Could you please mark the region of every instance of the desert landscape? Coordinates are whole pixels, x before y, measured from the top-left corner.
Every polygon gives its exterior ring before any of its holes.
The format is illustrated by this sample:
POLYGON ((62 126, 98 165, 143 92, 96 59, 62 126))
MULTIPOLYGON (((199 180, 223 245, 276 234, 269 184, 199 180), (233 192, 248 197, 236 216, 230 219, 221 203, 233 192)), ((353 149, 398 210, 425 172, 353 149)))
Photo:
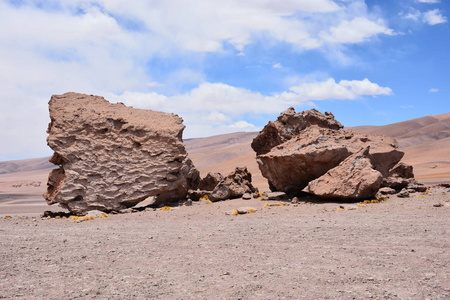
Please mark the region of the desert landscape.
POLYGON ((251 144, 258 132, 241 132, 184 141, 190 157, 203 178, 209 172, 231 173, 237 166, 246 166, 253 176, 253 183, 267 197, 218 201, 195 201, 189 206, 185 205, 159 208, 146 208, 144 202, 125 213, 68 218, 69 214, 42 216, 45 211, 68 212, 57 206, 48 206, 43 197, 49 172, 54 168, 47 158, 0 162, 0 209, 2 238, 0 298, 93 299, 381 299, 448 299, 450 295, 449 253, 450 163, 448 148, 450 136, 450 114, 442 114, 379 127, 365 126, 351 129, 357 131, 389 135, 397 139, 401 150, 406 153, 403 161, 414 166, 415 178, 428 187, 426 191, 411 194, 407 198, 391 195, 378 200, 353 201, 327 200, 303 192, 296 198, 270 193, 267 181, 260 173, 251 144))

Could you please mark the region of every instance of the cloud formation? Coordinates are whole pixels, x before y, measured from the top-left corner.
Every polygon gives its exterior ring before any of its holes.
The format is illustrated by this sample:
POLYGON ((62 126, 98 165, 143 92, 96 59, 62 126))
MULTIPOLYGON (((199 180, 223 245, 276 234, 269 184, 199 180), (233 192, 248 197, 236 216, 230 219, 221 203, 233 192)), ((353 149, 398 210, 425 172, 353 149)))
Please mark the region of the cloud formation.
MULTIPOLYGON (((280 111, 290 105, 303 105, 313 100, 330 99, 352 99, 371 94, 363 92, 352 83, 330 81, 313 83, 308 86, 299 85, 283 92, 265 94, 207 78, 205 70, 205 57, 212 55, 245 58, 251 56, 251 46, 257 43, 270 46, 287 45, 300 55, 306 51, 316 51, 320 55, 339 56, 350 45, 369 41, 375 37, 394 34, 385 20, 376 13, 369 11, 364 1, 300 0, 276 1, 262 0, 189 0, 140 1, 96 0, 78 0, 56 1, 24 0, 20 1, 0 1, 0 61, 0 80, 3 84, 0 94, 1 128, 13 128, 0 133, 0 141, 7 141, 7 147, 0 148, 0 158, 13 157, 41 156, 49 153, 45 143, 48 118, 47 103, 51 95, 72 91, 101 95, 111 100, 126 98, 137 107, 150 107, 154 109, 179 112, 195 127, 191 130, 191 136, 214 134, 221 131, 255 128, 244 114, 269 114, 280 111), (317 92, 315 84, 322 85, 328 90, 317 92), (202 114, 190 113, 199 106, 202 114), (237 115, 236 110, 245 112, 237 115)), ((273 58, 272 69, 289 69, 273 58)), ((387 94, 384 89, 374 94, 387 94)))
POLYGON ((403 14, 403 18, 412 20, 417 22, 421 22, 425 24, 431 25, 435 25, 445 23, 447 22, 447 17, 443 15, 439 9, 435 9, 424 12, 422 12, 419 10, 415 9, 411 9, 411 11, 407 14, 403 14))
POLYGON ((174 112, 182 116, 187 127, 185 132, 187 137, 205 136, 235 131, 257 130, 259 127, 244 120, 244 117, 262 115, 276 114, 292 106, 303 108, 310 107, 311 101, 334 100, 353 100, 363 96, 392 95, 392 90, 388 87, 383 87, 367 79, 359 80, 342 80, 337 82, 332 77, 324 81, 305 83, 291 87, 288 91, 273 94, 269 96, 243 88, 239 88, 221 83, 203 83, 187 93, 169 97, 155 93, 144 93, 128 91, 119 96, 111 95, 109 99, 135 107, 160 110, 168 112, 174 112))

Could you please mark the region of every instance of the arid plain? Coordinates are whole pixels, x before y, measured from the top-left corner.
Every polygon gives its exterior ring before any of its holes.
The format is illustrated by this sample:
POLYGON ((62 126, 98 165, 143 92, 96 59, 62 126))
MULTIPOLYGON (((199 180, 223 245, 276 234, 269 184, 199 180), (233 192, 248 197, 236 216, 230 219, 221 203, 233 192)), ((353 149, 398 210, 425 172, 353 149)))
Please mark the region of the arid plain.
MULTIPOLYGON (((81 222, 70 219, 40 219, 44 210, 61 211, 57 206, 47 206, 41 195, 45 191, 48 172, 52 167, 45 158, 0 163, 0 228, 2 240, 0 248, 0 298, 39 299, 307 299, 450 299, 450 217, 450 176, 450 114, 442 114, 379 127, 365 126, 353 129, 372 133, 389 135, 397 139, 401 150, 406 153, 403 161, 414 166, 415 178, 431 187, 428 192, 412 194, 409 198, 392 197, 379 203, 345 203, 319 200, 306 196, 295 204, 288 201, 230 200, 208 204, 204 201, 166 211, 153 210, 117 215, 81 222), (244 205, 257 209, 255 213, 235 216, 228 213, 244 205)), ((189 155, 203 176, 210 171, 227 174, 237 166, 246 166, 253 175, 253 183, 261 190, 268 190, 268 185, 259 172, 250 143, 257 133, 235 133, 185 141, 189 155)))

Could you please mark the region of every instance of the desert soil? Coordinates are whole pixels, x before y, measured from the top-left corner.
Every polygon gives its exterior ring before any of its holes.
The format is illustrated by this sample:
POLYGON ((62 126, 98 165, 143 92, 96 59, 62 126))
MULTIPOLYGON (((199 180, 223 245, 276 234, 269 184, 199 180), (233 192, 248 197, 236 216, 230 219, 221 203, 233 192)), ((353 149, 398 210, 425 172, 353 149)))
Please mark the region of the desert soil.
POLYGON ((309 198, 302 198, 300 203, 265 207, 266 203, 275 204, 281 201, 244 200, 240 199, 207 204, 205 200, 189 207, 183 206, 164 211, 151 209, 146 211, 117 215, 80 222, 69 219, 43 219, 32 213, 24 214, 16 213, 5 219, 5 213, 0 218, 0 298, 29 299, 370 299, 450 299, 450 192, 448 188, 436 187, 428 194, 418 193, 406 198, 391 197, 385 202, 367 204, 363 207, 354 203, 322 202, 309 198), (226 213, 243 206, 255 207, 257 211, 249 214, 231 215, 226 213))

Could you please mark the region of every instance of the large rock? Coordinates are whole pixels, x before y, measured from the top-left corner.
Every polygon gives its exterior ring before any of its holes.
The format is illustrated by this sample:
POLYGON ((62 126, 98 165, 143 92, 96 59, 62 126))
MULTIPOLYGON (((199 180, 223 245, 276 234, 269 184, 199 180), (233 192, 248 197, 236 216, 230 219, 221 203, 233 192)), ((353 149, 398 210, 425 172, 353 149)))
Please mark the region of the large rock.
POLYGON ((324 198, 359 199, 369 198, 375 196, 380 187, 383 180, 382 174, 378 171, 374 170, 369 155, 369 145, 354 154, 348 157, 336 167, 330 170, 322 176, 310 182, 307 187, 308 192, 324 198))
MULTIPOLYGON (((263 176, 267 178, 272 191, 281 191, 291 194, 296 194, 303 190, 310 182, 320 177, 330 170, 336 167, 348 157, 369 146, 370 150, 367 156, 375 170, 381 173, 382 177, 390 177, 392 170, 405 154, 398 150, 398 145, 395 139, 384 136, 366 134, 343 129, 342 125, 334 119, 331 113, 322 114, 314 110, 298 113, 291 108, 279 116, 277 121, 271 122, 261 131, 252 144, 253 149, 257 152, 257 161, 263 176), (300 124, 295 127, 291 124, 300 124)), ((403 167, 399 167, 398 171, 406 169, 403 167)))
POLYGON ((199 174, 188 157, 182 141, 182 133, 184 129, 181 118, 176 115, 127 107, 122 104, 111 104, 102 97, 73 93, 52 96, 49 105, 51 122, 48 128, 48 145, 55 151, 50 161, 61 168, 50 171, 47 193, 43 195, 49 204, 58 204, 76 214, 85 214, 88 210, 116 211, 133 206, 151 196, 155 196, 155 204, 163 202, 177 201, 186 197, 188 189, 197 189, 199 174))
POLYGON ((293 137, 297 135, 306 128, 314 125, 323 128, 335 129, 337 130, 343 128, 342 124, 335 120, 333 114, 327 112, 323 114, 314 109, 297 113, 295 111, 292 107, 283 112, 282 112, 276 121, 270 121, 252 142, 252 149, 259 155, 267 153, 273 148, 289 140, 293 137))

